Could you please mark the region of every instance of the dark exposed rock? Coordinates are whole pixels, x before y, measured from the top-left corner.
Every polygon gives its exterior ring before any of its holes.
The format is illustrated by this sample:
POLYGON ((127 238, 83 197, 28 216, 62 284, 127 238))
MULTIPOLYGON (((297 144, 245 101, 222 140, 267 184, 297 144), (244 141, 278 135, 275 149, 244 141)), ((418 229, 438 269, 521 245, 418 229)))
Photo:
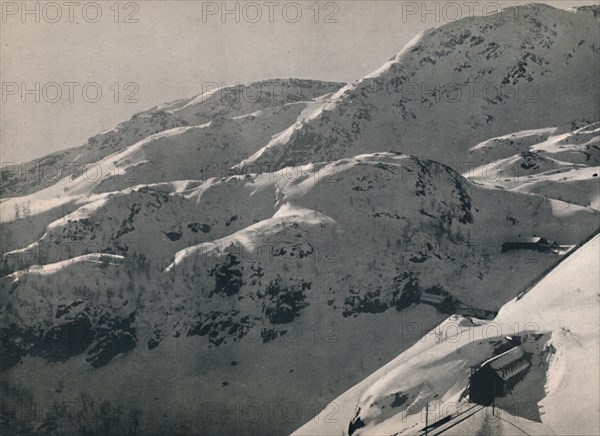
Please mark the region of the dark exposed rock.
POLYGON ((41 326, 23 327, 11 324, 1 330, 2 336, 0 350, 0 369, 5 370, 9 369, 20 362, 22 358, 28 355, 42 358, 50 362, 63 362, 82 353, 91 346, 88 354, 94 355, 86 359, 92 366, 97 367, 105 365, 118 354, 127 352, 135 347, 136 341, 134 322, 136 313, 134 312, 124 319, 114 315, 105 314, 97 318, 90 316, 90 311, 78 314, 73 319, 67 319, 62 323, 45 329, 41 326))
POLYGON ((205 224, 194 222, 195 223, 191 223, 187 226, 192 232, 196 233, 200 232, 205 233, 207 233, 211 231, 211 226, 207 224, 205 224))
POLYGON ((274 281, 270 282, 267 288, 265 295, 266 300, 264 312, 270 322, 274 324, 283 324, 291 322, 298 316, 301 309, 305 308, 308 304, 304 291, 311 288, 311 284, 301 280, 296 283, 283 284, 281 279, 279 278, 274 281))
POLYGON ((209 276, 214 276, 216 280, 214 289, 210 295, 232 296, 238 293, 244 283, 243 278, 243 267, 235 254, 229 253, 226 258, 225 262, 209 271, 209 276))

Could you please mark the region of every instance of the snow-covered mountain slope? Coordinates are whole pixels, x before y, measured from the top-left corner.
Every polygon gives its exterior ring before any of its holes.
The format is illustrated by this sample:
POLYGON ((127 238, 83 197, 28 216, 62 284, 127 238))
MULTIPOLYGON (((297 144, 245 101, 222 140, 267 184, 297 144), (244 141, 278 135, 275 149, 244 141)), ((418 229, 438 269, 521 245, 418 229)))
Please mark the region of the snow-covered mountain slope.
POLYGON ((600 72, 597 7, 577 8, 567 11, 540 4, 510 7, 492 16, 465 18, 422 33, 416 37, 397 55, 376 72, 342 89, 310 119, 300 121, 278 136, 243 164, 268 164, 282 167, 301 163, 333 160, 373 151, 397 151, 450 164, 463 163, 468 160, 470 148, 486 139, 522 130, 558 125, 581 119, 596 121, 600 118, 600 93, 594 84, 600 72))
POLYGON ((521 298, 512 300, 503 307, 492 323, 456 316, 449 318, 420 342, 334 400, 336 420, 323 419, 333 410, 331 406, 319 416, 296 431, 295 435, 384 435, 423 434, 425 406, 429 404, 428 424, 432 424, 449 416, 457 416, 430 429, 430 434, 464 435, 471 434, 591 435, 600 433, 597 417, 600 401, 598 389, 600 369, 598 356, 600 352, 598 315, 600 300, 600 277, 598 267, 600 260, 600 235, 596 237, 562 262, 521 298), (470 368, 501 352, 500 345, 506 342, 505 335, 522 335, 528 332, 543 336, 520 345, 532 353, 533 367, 509 395, 497 399, 493 416, 491 408, 474 405, 462 395, 469 382, 470 368), (464 420, 469 414, 476 410, 475 414, 464 420))
MULTIPOLYGON (((126 192, 137 185, 178 182, 187 180, 204 181, 212 177, 222 177, 240 172, 231 171, 231 166, 250 155, 275 134, 312 111, 322 97, 317 96, 314 100, 286 103, 230 118, 218 118, 200 125, 171 128, 149 136, 126 148, 128 141, 115 142, 115 147, 124 149, 108 155, 111 148, 103 148, 97 153, 93 147, 80 152, 78 159, 82 162, 69 161, 63 173, 65 177, 51 181, 41 177, 42 171, 49 170, 43 166, 31 173, 37 187, 50 185, 25 196, 1 199, 0 215, 5 242, 2 247, 2 253, 25 247, 41 236, 47 225, 85 205, 104 201, 109 193, 126 192), (93 160, 107 154, 98 160, 93 160)), ((332 85, 325 82, 298 81, 303 84, 307 83, 305 88, 291 88, 287 91, 291 97, 300 92, 309 93, 330 89, 332 85)), ((240 105, 246 110, 264 106, 269 102, 280 103, 276 95, 247 109, 248 101, 240 105)), ((242 109, 222 109, 220 113, 213 108, 216 115, 240 113, 242 109)), ((247 168, 243 173, 269 171, 268 167, 247 168)), ((21 184, 27 184, 30 178, 19 171, 17 177, 21 184)), ((120 126, 117 131, 128 132, 136 130, 127 123, 127 127, 120 126)), ((235 101, 233 95, 228 98, 220 97, 224 102, 235 101)), ((258 89, 273 89, 259 82, 258 89)), ((216 106, 215 97, 205 100, 216 106)))
MULTIPOLYGON (((218 239, 249 225, 272 216, 275 203, 275 185, 262 182, 260 175, 247 181, 242 176, 186 183, 170 183, 143 185, 90 198, 100 197, 81 206, 45 226, 38 229, 38 238, 18 248, 8 246, 10 250, 3 258, 4 271, 22 268, 35 263, 52 263, 90 252, 144 253, 152 263, 163 269, 170 263, 175 252, 190 245, 218 239), (64 249, 71 246, 72 250, 64 249), (225 204, 223 198, 228 200, 225 204)), ((15 221, 13 226, 17 232, 19 221, 15 221)))
MULTIPOLYGON (((107 156, 124 149, 154 134, 174 128, 200 126, 215 120, 226 123, 228 119, 246 116, 252 116, 264 110, 284 110, 287 104, 314 100, 321 96, 333 93, 345 84, 320 81, 293 79, 275 79, 243 85, 239 84, 216 89, 216 85, 204 94, 155 107, 134 115, 131 119, 120 124, 113 129, 99 134, 91 138, 82 146, 55 153, 17 166, 9 165, 3 169, 0 184, 1 198, 23 196, 55 184, 68 176, 78 177, 85 172, 93 181, 99 176, 93 171, 85 171, 89 164, 94 164, 107 156)), ((193 141, 197 148, 188 151, 193 152, 211 146, 205 145, 202 136, 193 141)), ((282 121, 291 116, 289 121, 278 128, 285 129, 296 119, 292 114, 293 110, 282 116, 282 121)), ((244 131, 246 139, 253 143, 251 131, 244 131)), ((277 129, 277 123, 273 123, 272 128, 277 129)), ((235 126, 230 134, 235 135, 235 126)), ((102 175, 111 174, 108 170, 102 175)), ((265 138, 259 137, 261 143, 265 138)), ((249 149, 250 154, 256 150, 249 149)), ((244 129, 241 125, 236 129, 244 129)))
MULTIPOLYGON (((575 244, 596 226, 598 214, 592 210, 538 196, 476 186, 442 164, 391 153, 376 153, 324 164, 311 164, 274 173, 142 186, 110 194, 54 222, 31 250, 35 253, 53 253, 52 247, 88 247, 107 254, 62 253, 51 259, 10 255, 28 267, 1 279, 4 370, 17 381, 34 366, 48 377, 63 377, 76 367, 95 386, 109 373, 113 379, 153 386, 154 370, 133 376, 130 371, 144 359, 166 359, 167 373, 187 361, 179 382, 188 385, 184 392, 163 393, 163 402, 189 402, 198 394, 188 386, 195 386, 216 402, 233 408, 240 397, 282 404, 297 403, 304 412, 292 421, 259 419, 255 424, 256 433, 293 430, 319 406, 419 339, 423 332, 401 339, 380 337, 381 329, 402 328, 408 323, 432 326, 454 310, 490 316, 532 278, 560 258, 556 254, 527 251, 501 253, 501 243, 525 235, 540 234, 564 244, 575 244), (356 337, 349 333, 364 328, 360 341, 370 342, 370 357, 353 359, 345 376, 332 378, 327 373, 356 346, 356 337), (283 381, 302 359, 304 368, 292 377, 301 390, 269 389, 255 381, 268 377, 283 381), (240 373, 226 373, 222 359, 251 362, 258 353, 264 366, 250 364, 240 373), (336 331, 335 344, 311 341, 311 328, 328 338, 336 331), (289 352, 289 344, 297 330, 305 334, 301 345, 289 352), (236 385, 236 397, 215 381, 215 377, 236 385), (193 350, 202 350, 202 371, 195 370, 193 350), (307 351, 322 357, 311 362, 303 358, 307 351)), ((155 422, 152 403, 135 398, 148 429, 175 424, 171 421, 155 422)), ((203 425, 211 432, 237 430, 247 422, 229 420, 203 425)), ((123 393, 118 382, 113 388, 101 387, 102 397, 114 402, 123 393)), ((202 417, 190 412, 176 418, 195 426, 202 417)), ((48 396, 27 382, 25 386, 35 396, 48 396)), ((63 391, 79 396, 74 380, 63 391)))
MULTIPOLYGON (((38 263, 52 263, 95 251, 125 255, 132 252, 142 253, 154 267, 164 269, 177 251, 196 244, 220 240, 271 216, 284 204, 291 204, 321 213, 335 220, 336 225, 354 228, 363 224, 367 229, 354 238, 357 246, 372 244, 379 239, 378 229, 370 236, 371 219, 382 224, 381 231, 396 227, 405 243, 412 241, 433 247, 444 245, 441 236, 455 232, 453 244, 481 244, 477 249, 480 255, 496 256, 501 241, 518 236, 540 234, 564 244, 575 243, 594 222, 596 214, 582 208, 568 206, 539 197, 513 194, 492 189, 473 188, 457 174, 440 165, 392 154, 378 154, 357 157, 332 163, 285 169, 275 173, 231 177, 191 183, 168 183, 140 186, 109 194, 82 206, 48 225, 33 244, 4 253, 3 270, 10 272, 38 263), (486 240, 489 224, 498 222, 494 228, 505 229, 495 241, 486 240), (460 209, 448 208, 447 203, 436 203, 438 196, 452 198, 460 209), (497 207, 489 214, 490 198, 497 204, 511 205, 497 207), (533 216, 547 216, 546 223, 536 224, 533 216), (577 219, 583 226, 582 230, 575 230, 578 226, 569 224, 570 219, 577 219), (226 197, 229 201, 221 207, 213 207, 226 197), (485 248, 484 243, 496 242, 494 247, 485 248), (362 207, 370 210, 359 216, 362 207), (56 246, 73 248, 56 250, 56 246), (47 258, 35 254, 49 254, 47 258)), ((255 233, 264 236, 268 235, 267 229, 255 233)))
MULTIPOLYGON (((77 402, 135 403, 135 428, 142 434, 242 434, 282 434, 299 428, 334 398, 413 345, 452 313, 461 330, 480 331, 502 306, 598 226, 596 171, 598 164, 598 90, 585 88, 598 76, 597 8, 581 8, 568 12, 538 5, 503 10, 503 20, 479 18, 457 22, 423 33, 378 72, 342 89, 335 83, 295 80, 258 82, 258 89, 289 84, 289 92, 267 91, 258 98, 230 88, 150 109, 87 142, 85 146, 41 159, 39 165, 75 163, 75 175, 40 181, 33 172, 3 177, 0 219, 2 230, 0 293, 2 394, 13 400, 46 404, 77 402), (496 98, 476 92, 468 103, 420 92, 452 81, 463 85, 496 83, 522 90, 518 97, 496 98), (563 246, 524 245, 518 242, 536 235, 563 246), (493 167, 495 179, 486 178, 485 166, 493 167)), ((410 400, 457 395, 467 366, 507 345, 499 333, 496 338, 456 350, 424 342, 409 351, 414 367, 434 368, 429 352, 443 360, 440 373, 398 371, 403 392, 373 406, 367 398, 353 397, 335 432, 372 430, 397 419, 393 410, 410 400)), ((0 431, 41 432, 50 427, 69 434, 74 424, 65 415, 50 421, 43 416, 24 424, 2 414, 0 431)), ((132 434, 132 420, 109 420, 101 413, 92 427, 105 433, 132 434)), ((90 430, 79 419, 75 433, 90 430)), ((533 348, 550 342, 545 335, 533 348)))
POLYGON ((462 173, 475 183, 524 192, 530 192, 596 209, 600 208, 600 123, 594 123, 571 131, 562 132, 557 128, 545 129, 537 131, 518 132, 502 137, 490 139, 472 148, 470 152, 473 159, 473 166, 462 173))

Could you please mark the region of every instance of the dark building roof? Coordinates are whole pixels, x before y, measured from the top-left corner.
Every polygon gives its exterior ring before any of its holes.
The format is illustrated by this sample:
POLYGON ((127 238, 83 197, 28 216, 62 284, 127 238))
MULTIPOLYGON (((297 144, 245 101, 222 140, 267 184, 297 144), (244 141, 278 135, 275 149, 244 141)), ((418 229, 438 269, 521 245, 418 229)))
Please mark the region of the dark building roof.
POLYGON ((529 361, 525 352, 519 347, 515 347, 488 361, 490 366, 497 374, 501 378, 506 381, 529 366, 529 361))
POLYGON ((537 236, 533 236, 531 237, 520 237, 514 238, 510 241, 506 241, 509 243, 519 243, 538 244, 549 244, 550 242, 546 239, 542 237, 537 236))
POLYGON ((495 397, 502 397, 511 392, 512 388, 522 380, 531 366, 530 353, 525 352, 523 349, 517 346, 512 348, 501 354, 493 357, 482 363, 480 367, 471 375, 469 389, 469 394, 472 401, 481 404, 491 404, 495 397))
POLYGON ((510 241, 504 242, 502 245, 502 251, 507 251, 509 250, 522 248, 544 250, 548 250, 559 247, 558 243, 554 241, 550 241, 542 237, 536 236, 532 237, 517 237, 510 241))

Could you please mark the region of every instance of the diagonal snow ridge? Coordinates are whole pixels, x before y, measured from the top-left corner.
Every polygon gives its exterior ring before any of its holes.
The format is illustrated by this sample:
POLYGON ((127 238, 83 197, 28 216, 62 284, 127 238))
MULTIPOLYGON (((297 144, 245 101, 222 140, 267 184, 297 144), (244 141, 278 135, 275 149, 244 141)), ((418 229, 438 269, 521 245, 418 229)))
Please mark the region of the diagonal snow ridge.
POLYGON ((331 218, 323 214, 313 210, 306 209, 288 204, 284 204, 279 209, 271 218, 262 221, 254 224, 231 235, 221 239, 189 247, 176 253, 174 260, 165 270, 165 272, 171 272, 175 270, 179 264, 194 256, 220 255, 226 252, 228 247, 238 244, 252 254, 256 245, 256 235, 263 237, 275 232, 280 225, 297 223, 307 227, 316 226, 323 224, 333 224, 335 221, 331 218))

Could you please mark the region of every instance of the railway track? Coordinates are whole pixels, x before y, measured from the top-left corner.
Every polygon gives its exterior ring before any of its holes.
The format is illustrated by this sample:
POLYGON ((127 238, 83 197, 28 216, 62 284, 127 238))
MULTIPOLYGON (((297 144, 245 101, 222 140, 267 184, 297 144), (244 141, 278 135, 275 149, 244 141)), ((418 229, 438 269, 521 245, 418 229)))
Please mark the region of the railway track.
POLYGON ((435 422, 420 430, 417 436, 437 436, 443 433, 478 413, 487 407, 477 404, 476 404, 455 415, 450 415, 435 422))

